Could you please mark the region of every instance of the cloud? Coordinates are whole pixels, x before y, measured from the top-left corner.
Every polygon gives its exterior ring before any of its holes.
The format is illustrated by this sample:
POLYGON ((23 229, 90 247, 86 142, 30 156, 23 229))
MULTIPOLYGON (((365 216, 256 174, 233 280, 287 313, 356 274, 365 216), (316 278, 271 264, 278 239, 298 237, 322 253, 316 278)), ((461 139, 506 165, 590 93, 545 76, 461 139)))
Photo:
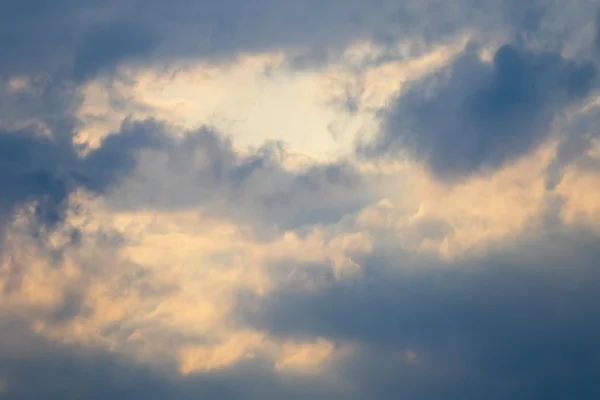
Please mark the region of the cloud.
POLYGON ((247 360, 225 370, 182 377, 170 370, 159 370, 133 363, 125 357, 110 353, 98 348, 90 348, 69 344, 60 344, 49 342, 32 333, 22 321, 3 319, 0 331, 4 335, 0 349, 0 396, 6 400, 46 398, 76 399, 80 398, 97 399, 111 398, 128 399, 168 399, 179 400, 201 398, 223 398, 278 399, 283 397, 295 399, 313 398, 318 399, 338 399, 355 397, 344 397, 347 393, 336 391, 334 387, 318 377, 289 374, 285 376, 279 375, 261 360, 247 360))
MULTIPOLYGON (((10 0, 2 4, 0 57, 5 60, 0 68, 0 75, 5 76, 20 74, 31 75, 55 73, 80 81, 104 72, 112 72, 121 63, 201 57, 206 58, 230 57, 238 53, 285 49, 302 53, 325 54, 330 50, 336 52, 357 40, 366 39, 388 44, 400 39, 412 39, 432 43, 465 31, 478 31, 487 37, 500 36, 526 30, 531 40, 552 44, 552 39, 562 34, 559 46, 572 40, 564 31, 570 32, 593 18, 596 4, 589 0, 580 0, 573 4, 573 10, 567 14, 559 6, 548 1, 506 2, 495 0, 476 2, 461 0, 443 4, 436 1, 407 2, 354 0, 350 1, 328 0, 316 4, 308 0, 297 1, 293 5, 272 0, 262 0, 251 4, 237 0, 227 0, 217 5, 210 1, 177 0, 172 2, 131 0, 123 1, 85 1, 59 0, 50 6, 39 0, 18 1, 10 0), (559 29, 554 22, 561 17, 563 29, 559 29)), ((307 58, 327 60, 327 56, 307 58)))
POLYGON ((86 34, 75 52, 73 63, 73 76, 75 80, 81 82, 102 71, 106 67, 113 68, 121 61, 148 53, 155 49, 159 44, 154 32, 150 31, 142 26, 136 26, 130 23, 113 23, 96 28, 86 34))
MULTIPOLYGON (((141 232, 156 239, 143 243, 134 234, 124 243, 144 256, 136 260, 133 250, 119 254, 134 264, 145 257, 148 270, 135 272, 115 259, 107 258, 108 249, 89 247, 90 233, 84 234, 79 255, 98 264, 100 275, 89 275, 91 286, 84 291, 93 311, 73 315, 66 305, 75 298, 68 293, 51 308, 50 318, 63 325, 66 318, 74 323, 72 332, 58 330, 53 338, 77 340, 73 345, 62 345, 44 338, 51 332, 32 333, 25 327, 17 334, 3 333, 0 362, 6 398, 38 398, 41 392, 67 398, 113 395, 125 398, 144 396, 148 387, 156 398, 194 398, 200 395, 251 398, 397 398, 398 394, 423 398, 481 396, 488 392, 499 398, 530 398, 541 393, 551 393, 561 399, 570 394, 593 399, 598 326, 590 316, 597 305, 597 234, 564 228, 531 237, 529 233, 491 246, 491 250, 474 256, 468 254, 447 263, 434 256, 402 249, 401 241, 377 239, 372 250, 351 241, 365 241, 358 234, 347 240, 335 226, 326 237, 299 237, 263 244, 262 251, 250 246, 244 251, 228 243, 220 230, 184 215, 184 222, 168 222, 165 213, 141 232), (208 303, 225 310, 229 302, 221 294, 255 291, 251 286, 238 286, 231 281, 231 268, 225 264, 209 265, 221 249, 231 249, 244 270, 265 260, 253 257, 263 251, 270 253, 272 280, 268 291, 243 297, 235 329, 242 321, 275 343, 320 343, 349 344, 355 351, 326 360, 323 366, 304 373, 280 371, 272 358, 236 358, 208 372, 196 365, 188 377, 179 376, 177 363, 166 357, 156 365, 141 363, 126 349, 141 336, 144 349, 178 346, 189 361, 211 348, 211 334, 194 342, 199 351, 187 346, 194 330, 218 328, 222 322, 206 317, 203 309, 208 303), (170 272, 179 271, 179 257, 196 263, 203 272, 199 280, 187 274, 180 279, 180 290, 138 296, 145 286, 168 282, 170 272), (339 277, 321 258, 322 247, 342 246, 351 244, 341 251, 359 265, 359 274, 339 277), (196 226, 214 239, 209 247, 191 236, 178 236, 172 224, 186 231, 196 226), (111 339, 112 354, 87 343, 95 334, 111 339), (309 268, 296 263, 312 258, 309 268), (149 270, 156 276, 147 281, 149 270)), ((38 274, 39 288, 55 288, 73 272, 41 269, 38 274)), ((246 336, 225 335, 236 343, 212 342, 224 358, 243 345, 246 336)), ((107 214, 115 223, 135 219, 134 214, 118 216, 107 214)), ((82 259, 75 259, 74 266, 83 271, 93 271, 82 259)), ((288 346, 284 344, 282 363, 288 358, 288 346)), ((9 321, 6 326, 16 330, 19 325, 9 321)), ((9 302, 12 312, 22 310, 9 302)), ((40 305, 50 303, 38 295, 40 305)), ((238 277, 247 283, 248 274, 238 277)), ((36 291, 29 280, 27 287, 36 291)), ((297 357, 303 356, 299 345, 297 357)))
POLYGON ((363 151, 374 156, 406 152, 415 159, 426 164, 433 174, 439 178, 452 180, 499 167, 537 148, 550 135, 553 119, 571 105, 576 105, 596 88, 597 69, 590 61, 582 63, 564 59, 557 54, 549 53, 536 54, 512 45, 504 45, 497 50, 491 63, 480 60, 472 48, 468 49, 445 70, 418 82, 400 95, 385 115, 382 130, 373 143, 366 145, 363 151))
POLYGON ((4 189, 0 197, 0 213, 4 219, 4 225, 13 212, 19 211, 15 208, 30 204, 34 205, 36 221, 42 225, 51 228, 62 221, 67 208, 70 193, 79 188, 84 188, 94 193, 102 193, 135 165, 134 155, 136 150, 153 145, 153 141, 160 141, 159 135, 151 136, 154 131, 141 133, 135 129, 144 124, 133 125, 125 122, 122 132, 115 133, 105 138, 100 147, 92 151, 86 157, 81 157, 72 141, 72 126, 59 125, 48 135, 32 127, 15 130, 0 130, 0 145, 2 156, 0 162, 0 184, 4 189))
POLYGON ((595 29, 596 33, 594 39, 594 43, 598 50, 599 49, 600 51, 600 12, 596 20, 596 24, 595 29))
POLYGON ((0 376, 7 382, 0 395, 7 399, 32 399, 40 396, 68 398, 102 398, 107 395, 123 398, 127 396, 146 396, 150 398, 164 398, 170 390, 169 383, 157 378, 152 372, 141 368, 132 368, 114 356, 100 351, 50 343, 32 333, 22 321, 8 321, 4 318, 1 330, 3 334, 2 346, 0 352, 0 376))
POLYGON ((442 392, 445 398, 456 399, 487 394, 493 398, 525 399, 540 395, 549 398, 592 398, 598 394, 594 384, 599 360, 597 338, 600 325, 591 317, 600 302, 596 287, 600 279, 596 265, 598 237, 590 232, 563 230, 544 234, 538 238, 522 239, 515 245, 505 244, 478 257, 471 257, 447 264, 432 257, 404 254, 397 248, 379 248, 362 260, 363 274, 360 279, 336 280, 322 276, 318 286, 307 289, 285 285, 269 295, 252 301, 246 296, 239 312, 242 319, 278 337, 304 339, 322 337, 339 342, 348 341, 359 346, 359 354, 353 359, 332 367, 357 385, 356 392, 383 399, 401 396, 429 399, 438 398, 442 392), (407 350, 415 354, 408 360, 403 356, 407 350))
POLYGON ((598 306, 598 208, 597 67, 597 0, 574 0, 568 7, 549 0, 505 1, 302 0, 298 1, 117 0, 5 0, 0 7, 0 275, 0 399, 153 398, 330 399, 597 398, 600 326, 593 317, 598 306), (303 133, 337 116, 323 101, 365 121, 395 93, 377 136, 358 150, 369 158, 344 153, 318 160, 298 153, 295 143, 320 151, 320 131, 303 133), (244 144, 223 126, 209 125, 220 117, 241 118, 254 116, 244 144), (287 128, 295 141, 291 147, 279 141, 287 128), (276 97, 269 105, 259 96, 276 97))
POLYGON ((28 208, 33 207, 34 222, 42 228, 52 228, 62 222, 69 205, 69 197, 76 189, 85 189, 96 194, 100 194, 135 166, 135 152, 142 147, 150 147, 159 145, 161 132, 158 128, 148 134, 136 132, 135 128, 142 125, 125 120, 117 132, 108 135, 97 148, 86 152, 85 146, 75 143, 81 124, 75 116, 82 100, 80 88, 68 82, 52 76, 24 76, 0 80, 0 154, 0 184, 3 188, 0 197, 0 227, 2 231, 8 226, 13 212, 28 212, 28 208))
POLYGON ((314 164, 298 170, 288 169, 284 165, 289 156, 279 143, 266 144, 258 150, 244 153, 234 148, 230 140, 212 129, 205 127, 184 134, 180 139, 172 139, 168 145, 142 154, 139 159, 139 163, 131 176, 108 195, 108 202, 117 210, 133 210, 141 208, 155 210, 197 209, 212 215, 265 226, 283 230, 299 228, 303 225, 336 222, 346 214, 357 211, 371 199, 364 177, 348 163, 341 162, 314 164))

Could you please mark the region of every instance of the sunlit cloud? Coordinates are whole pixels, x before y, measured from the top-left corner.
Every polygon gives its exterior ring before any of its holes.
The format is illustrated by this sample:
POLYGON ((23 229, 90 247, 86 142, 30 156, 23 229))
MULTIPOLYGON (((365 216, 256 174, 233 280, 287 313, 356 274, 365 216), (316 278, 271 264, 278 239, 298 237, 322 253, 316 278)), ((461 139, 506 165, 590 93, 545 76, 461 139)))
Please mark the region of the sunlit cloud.
POLYGON ((516 2, 353 0, 238 2, 134 0, 74 3, 61 0, 52 5, 7 3, 0 11, 0 101, 0 397, 7 400, 44 398, 191 399, 465 399, 597 398, 599 324, 593 316, 598 305, 600 218, 599 59, 598 1, 580 0, 565 5, 543 0, 516 2))

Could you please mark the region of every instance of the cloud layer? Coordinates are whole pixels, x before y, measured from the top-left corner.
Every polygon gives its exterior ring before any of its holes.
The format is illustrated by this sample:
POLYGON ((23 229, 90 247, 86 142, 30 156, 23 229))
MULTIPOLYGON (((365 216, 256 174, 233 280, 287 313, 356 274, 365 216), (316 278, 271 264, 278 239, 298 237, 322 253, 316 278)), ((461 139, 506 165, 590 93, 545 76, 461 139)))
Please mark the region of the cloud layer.
POLYGON ((74 1, 6 0, 0 6, 0 398, 230 399, 465 399, 597 399, 600 368, 599 326, 594 315, 599 305, 600 141, 598 134, 599 4, 594 0, 579 0, 566 4, 547 0, 308 1, 74 1))

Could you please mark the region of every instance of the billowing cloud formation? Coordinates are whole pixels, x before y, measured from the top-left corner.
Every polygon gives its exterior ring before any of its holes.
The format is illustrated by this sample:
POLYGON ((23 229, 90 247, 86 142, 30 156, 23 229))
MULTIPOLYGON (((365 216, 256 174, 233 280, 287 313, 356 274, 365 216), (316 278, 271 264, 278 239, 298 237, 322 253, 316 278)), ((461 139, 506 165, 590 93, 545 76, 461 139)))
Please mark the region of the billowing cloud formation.
POLYGON ((363 391, 367 385, 370 396, 385 399, 397 396, 422 399, 480 397, 526 399, 542 395, 546 398, 593 398, 599 394, 594 382, 600 360, 600 347, 597 342, 600 325, 591 317, 600 300, 595 288, 599 278, 596 266, 598 236, 584 232, 556 232, 512 246, 503 246, 501 252, 493 251, 484 256, 445 264, 428 257, 414 258, 395 249, 381 249, 365 259, 363 276, 357 281, 338 282, 324 276, 314 289, 307 290, 284 284, 280 291, 254 304, 245 299, 243 317, 281 337, 319 337, 360 343, 362 353, 355 360, 338 367, 363 391))
POLYGON ((381 134, 373 145, 367 147, 366 151, 375 155, 405 151, 426 164, 436 176, 444 178, 462 177, 485 169, 494 169, 533 150, 549 135, 552 122, 570 105, 577 104, 595 88, 597 69, 590 61, 581 63, 563 59, 560 55, 551 53, 533 54, 514 46, 504 45, 496 51, 491 63, 482 62, 470 47, 466 53, 455 60, 448 70, 427 78, 400 94, 388 114, 381 134))
POLYGON ((313 165, 297 170, 286 169, 283 164, 291 157, 278 143, 267 144, 253 153, 243 154, 233 148, 230 140, 207 128, 186 134, 182 139, 172 140, 169 145, 142 154, 139 159, 139 167, 125 183, 109 195, 108 199, 116 208, 134 210, 140 207, 153 210, 167 210, 186 209, 201 206, 215 215, 288 229, 296 228, 306 224, 335 222, 344 215, 358 210, 368 202, 370 195, 363 190, 365 186, 364 178, 350 165, 344 163, 313 165))
POLYGON ((178 400, 202 398, 226 398, 277 399, 283 397, 298 399, 312 398, 325 399, 357 398, 352 393, 346 392, 339 393, 321 378, 298 375, 279 376, 260 360, 244 362, 225 371, 185 377, 176 376, 173 371, 157 372, 128 362, 119 357, 101 350, 49 343, 32 334, 16 321, 11 321, 13 326, 3 327, 3 347, 0 351, 0 373, 4 378, 0 383, 0 396, 10 399, 57 398, 74 399, 78 398, 101 399, 107 398, 130 399, 144 398, 151 399, 169 399, 178 400), (27 346, 17 358, 15 348, 7 348, 10 345, 18 345, 20 350, 27 346), (30 382, 35 375, 35 386, 30 382))
POLYGON ((600 239, 600 141, 598 135, 598 0, 576 0, 566 5, 548 0, 506 1, 302 0, 298 1, 112 0, 5 0, 0 5, 0 396, 6 400, 47 398, 186 399, 205 398, 266 399, 465 399, 597 399, 600 367, 599 325, 593 315, 600 304, 597 243, 600 239), (346 132, 327 138, 328 151, 319 152, 321 126, 346 132), (251 126, 244 144, 239 131, 251 126), (304 125, 319 132, 303 136, 304 125))
POLYGON ((123 131, 109 136, 103 141, 102 146, 83 157, 78 156, 69 131, 72 127, 59 125, 55 129, 59 130, 56 135, 47 136, 32 129, 0 132, 2 186, 6 188, 2 193, 2 213, 5 217, 15 211, 15 206, 30 202, 35 205, 35 213, 40 223, 51 226, 62 221, 67 205, 69 194, 78 187, 84 187, 95 193, 101 193, 122 174, 133 168, 135 150, 152 145, 161 140, 148 131, 142 134, 133 127, 125 125, 123 131))
MULTIPOLYGON (((595 383, 598 359, 598 323, 591 317, 599 301, 596 286, 598 280, 596 235, 588 231, 558 230, 512 245, 506 243, 487 254, 448 263, 432 257, 383 246, 359 261, 363 267, 362 276, 340 281, 325 273, 308 285, 297 285, 298 279, 286 279, 266 297, 245 296, 237 311, 243 321, 266 330, 279 339, 310 340, 318 337, 354 345, 355 350, 329 362, 319 375, 277 372, 267 359, 248 359, 218 370, 180 377, 173 369, 151 370, 98 348, 89 349, 46 341, 14 321, 2 326, 3 338, 0 367, 4 378, 4 391, 14 398, 35 398, 46 392, 70 398, 110 395, 132 398, 147 395, 151 398, 193 398, 197 395, 273 399, 289 396, 293 398, 396 398, 398 394, 427 399, 438 398, 442 393, 449 399, 488 395, 494 398, 526 399, 541 394, 550 398, 594 398, 598 395, 595 383), (34 375, 36 385, 27 384, 34 375)), ((299 265, 296 271, 315 268, 299 265)))

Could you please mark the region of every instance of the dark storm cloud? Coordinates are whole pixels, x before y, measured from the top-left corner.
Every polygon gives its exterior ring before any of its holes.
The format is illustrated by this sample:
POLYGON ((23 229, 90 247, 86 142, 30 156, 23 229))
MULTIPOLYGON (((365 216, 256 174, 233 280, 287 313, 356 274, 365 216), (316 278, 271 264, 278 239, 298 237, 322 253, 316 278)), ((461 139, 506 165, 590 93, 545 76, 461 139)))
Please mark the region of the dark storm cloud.
POLYGON ((364 275, 357 281, 339 281, 325 277, 316 290, 282 286, 278 292, 254 303, 246 297, 240 311, 243 319, 281 338, 323 338, 356 343, 360 350, 356 358, 337 367, 372 398, 462 399, 466 398, 517 399, 597 398, 600 392, 595 382, 600 369, 600 324, 595 316, 600 302, 598 287, 600 280, 598 236, 588 232, 564 232, 545 235, 536 239, 524 239, 516 246, 506 246, 483 257, 445 264, 432 258, 404 254, 396 249, 380 249, 364 260, 364 275), (407 349, 415 353, 415 360, 406 358, 407 349))
POLYGON ((577 62, 565 59, 554 53, 535 54, 516 46, 504 45, 497 50, 491 63, 481 61, 471 46, 445 70, 414 84, 406 92, 402 92, 386 114, 382 131, 373 144, 369 144, 363 149, 367 154, 376 156, 405 151, 416 159, 425 163, 437 177, 444 179, 461 178, 486 169, 494 169, 531 151, 550 134, 550 126, 555 117, 571 105, 577 104, 594 90, 597 84, 597 68, 590 62, 577 62))

